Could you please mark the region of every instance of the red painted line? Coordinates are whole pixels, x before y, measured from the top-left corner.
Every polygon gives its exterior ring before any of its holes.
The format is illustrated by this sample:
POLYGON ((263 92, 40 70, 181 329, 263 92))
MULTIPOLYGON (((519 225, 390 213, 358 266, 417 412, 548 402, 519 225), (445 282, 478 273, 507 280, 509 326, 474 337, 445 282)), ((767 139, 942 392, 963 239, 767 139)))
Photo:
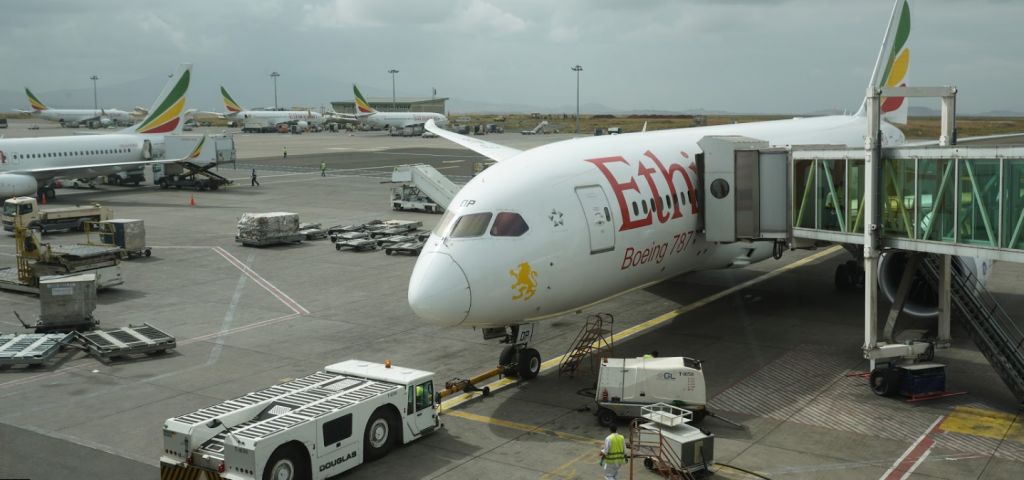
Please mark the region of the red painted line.
POLYGON ((905 479, 910 476, 929 454, 931 449, 935 442, 931 436, 941 430, 939 427, 945 416, 939 416, 935 421, 923 435, 919 437, 915 443, 898 459, 895 464, 884 473, 880 480, 900 480, 905 479))
POLYGON ((303 307, 295 301, 238 259, 220 247, 214 247, 213 250, 227 260, 244 274, 253 280, 287 306, 296 314, 305 315, 310 313, 307 309, 303 307))

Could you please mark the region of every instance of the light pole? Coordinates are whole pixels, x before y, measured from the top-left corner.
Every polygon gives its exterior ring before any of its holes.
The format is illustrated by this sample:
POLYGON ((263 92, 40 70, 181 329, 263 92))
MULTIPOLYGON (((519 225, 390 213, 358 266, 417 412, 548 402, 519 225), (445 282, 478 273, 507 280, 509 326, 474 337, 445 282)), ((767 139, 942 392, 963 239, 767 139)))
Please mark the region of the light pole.
POLYGON ((396 103, 395 88, 395 75, 400 72, 396 69, 391 69, 387 71, 392 75, 393 91, 393 100, 392 111, 397 111, 396 103))
POLYGON ((94 85, 94 110, 98 110, 97 91, 97 83, 96 83, 99 78, 98 76, 94 75, 90 77, 89 78, 93 81, 94 85))
POLYGON ((576 92, 576 134, 579 135, 580 113, 579 109, 580 101, 579 89, 580 81, 580 74, 583 70, 582 66, 578 64, 571 68, 571 70, 576 72, 577 79, 576 92))
POLYGON ((269 76, 273 78, 274 84, 274 100, 275 110, 279 109, 278 108, 277 85, 277 78, 281 75, 277 72, 275 71, 270 74, 271 75, 269 76))

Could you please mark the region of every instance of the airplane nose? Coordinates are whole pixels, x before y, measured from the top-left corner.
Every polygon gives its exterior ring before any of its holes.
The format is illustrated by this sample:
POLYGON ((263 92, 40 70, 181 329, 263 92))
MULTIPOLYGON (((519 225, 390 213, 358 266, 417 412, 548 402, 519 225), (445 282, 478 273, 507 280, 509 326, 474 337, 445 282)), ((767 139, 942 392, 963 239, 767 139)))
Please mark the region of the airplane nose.
POLYGON ((417 316, 432 323, 445 326, 456 326, 467 318, 471 305, 471 293, 467 278, 462 269, 449 254, 436 252, 425 253, 418 259, 411 277, 408 293, 408 302, 417 316))

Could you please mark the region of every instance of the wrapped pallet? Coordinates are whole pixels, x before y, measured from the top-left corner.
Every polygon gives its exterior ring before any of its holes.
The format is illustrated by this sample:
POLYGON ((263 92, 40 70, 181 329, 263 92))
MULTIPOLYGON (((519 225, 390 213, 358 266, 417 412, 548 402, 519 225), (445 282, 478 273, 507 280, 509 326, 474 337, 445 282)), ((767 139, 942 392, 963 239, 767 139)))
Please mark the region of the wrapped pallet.
POLYGON ((269 212, 265 213, 244 213, 238 223, 238 233, 237 238, 241 243, 249 245, 266 245, 276 243, 294 242, 301 236, 298 232, 300 223, 298 214, 286 212, 269 212))

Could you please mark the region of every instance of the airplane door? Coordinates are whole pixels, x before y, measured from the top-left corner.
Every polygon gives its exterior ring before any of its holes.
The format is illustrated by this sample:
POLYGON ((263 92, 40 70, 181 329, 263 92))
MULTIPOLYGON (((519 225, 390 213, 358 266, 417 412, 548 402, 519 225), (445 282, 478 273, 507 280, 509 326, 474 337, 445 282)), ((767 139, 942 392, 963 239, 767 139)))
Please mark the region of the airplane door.
POLYGON ((142 158, 145 160, 152 160, 152 143, 148 140, 144 140, 142 148, 142 158))
POLYGON ((576 192, 586 219, 590 238, 590 254, 596 254, 614 250, 614 225, 608 200, 602 188, 598 185, 576 187, 576 192))

